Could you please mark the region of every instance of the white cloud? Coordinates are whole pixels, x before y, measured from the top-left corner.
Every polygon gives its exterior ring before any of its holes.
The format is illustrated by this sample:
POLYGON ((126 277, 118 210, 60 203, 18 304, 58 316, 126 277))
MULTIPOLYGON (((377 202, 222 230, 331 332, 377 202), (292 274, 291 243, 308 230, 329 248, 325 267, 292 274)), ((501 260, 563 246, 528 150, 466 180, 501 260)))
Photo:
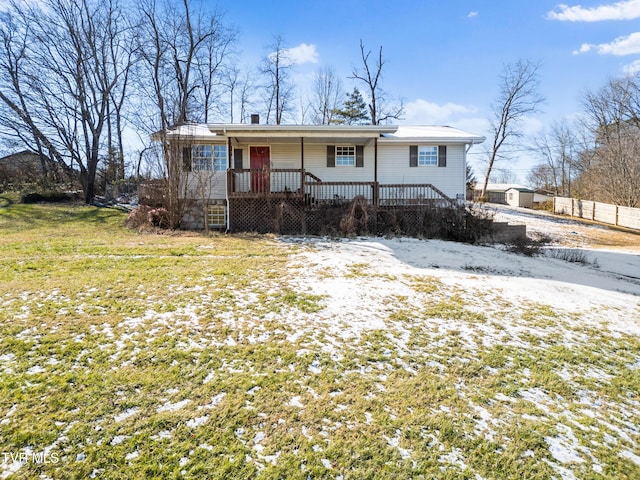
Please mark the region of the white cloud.
POLYGON ((300 45, 290 48, 286 49, 285 53, 288 59, 295 65, 299 65, 307 63, 319 63, 319 56, 315 45, 311 44, 301 43, 300 45))
POLYGON ((417 99, 410 102, 405 105, 406 116, 406 122, 413 125, 430 124, 445 124, 458 117, 477 113, 475 108, 453 103, 448 103, 441 105, 422 99, 417 99))
POLYGON ((467 16, 468 18, 472 18, 478 16, 479 14, 479 12, 477 11, 471 11, 467 16))
POLYGON ((589 52, 594 46, 594 45, 586 43, 583 43, 579 49, 572 52, 575 55, 589 52))
POLYGON ((579 50, 572 52, 576 54, 586 53, 594 49, 601 55, 611 55, 620 56, 636 54, 640 54, 640 31, 626 36, 622 36, 617 38, 611 42, 597 45, 591 44, 582 44, 579 50))
POLYGON ((640 0, 624 0, 616 3, 600 5, 595 7, 583 7, 582 5, 570 6, 563 4, 557 6, 558 11, 552 11, 547 14, 547 18, 554 20, 578 22, 593 22, 611 20, 628 20, 635 19, 640 17, 640 0))
POLYGON ((640 72, 640 60, 636 60, 630 64, 624 66, 623 68, 623 72, 628 75, 633 75, 640 72))
POLYGON ((522 119, 520 126, 521 131, 527 136, 532 136, 540 132, 544 128, 544 124, 539 118, 535 117, 531 117, 527 116, 522 119))
POLYGON ((599 54, 610 54, 620 56, 640 53, 640 32, 636 32, 624 37, 618 37, 613 42, 606 44, 601 44, 597 46, 599 54))

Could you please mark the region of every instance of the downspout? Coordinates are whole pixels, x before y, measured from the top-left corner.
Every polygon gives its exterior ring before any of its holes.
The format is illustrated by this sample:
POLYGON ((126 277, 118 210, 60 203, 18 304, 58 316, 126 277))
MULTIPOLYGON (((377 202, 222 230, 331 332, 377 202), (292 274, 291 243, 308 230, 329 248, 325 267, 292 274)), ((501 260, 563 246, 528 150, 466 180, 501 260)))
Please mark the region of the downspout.
MULTIPOLYGON (((466 146, 463 157, 464 172, 463 189, 465 202, 467 199, 467 155, 472 146, 474 145, 473 142, 468 143, 466 146)), ((472 196, 471 200, 473 201, 475 196, 472 192, 472 196)))

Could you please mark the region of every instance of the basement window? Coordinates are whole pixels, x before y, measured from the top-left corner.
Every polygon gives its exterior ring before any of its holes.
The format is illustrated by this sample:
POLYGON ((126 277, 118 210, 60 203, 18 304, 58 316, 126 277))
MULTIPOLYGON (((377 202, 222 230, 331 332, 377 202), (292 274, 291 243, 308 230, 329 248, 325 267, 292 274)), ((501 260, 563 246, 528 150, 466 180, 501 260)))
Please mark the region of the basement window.
POLYGON ((207 224, 209 228, 226 228, 227 221, 226 216, 226 205, 222 204, 209 204, 207 210, 207 224))

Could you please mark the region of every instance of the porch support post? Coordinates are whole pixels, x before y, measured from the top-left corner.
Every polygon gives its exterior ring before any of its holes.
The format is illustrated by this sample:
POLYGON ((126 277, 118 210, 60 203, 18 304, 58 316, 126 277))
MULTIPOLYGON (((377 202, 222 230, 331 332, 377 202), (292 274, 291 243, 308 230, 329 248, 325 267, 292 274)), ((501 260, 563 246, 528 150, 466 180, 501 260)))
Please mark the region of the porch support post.
POLYGON ((378 180, 378 140, 376 136, 374 143, 374 181, 377 182, 378 180))
POLYGON ((376 136, 374 143, 374 182, 373 201, 373 205, 377 208, 379 201, 379 195, 378 172, 378 139, 376 136))
MULTIPOLYGON (((301 165, 301 169, 300 176, 301 174, 300 183, 300 193, 302 197, 302 199, 304 199, 305 189, 305 181, 304 158, 304 137, 300 137, 300 145, 301 165)), ((306 226, 305 227, 305 232, 303 233, 306 233, 306 226)), ((306 225, 306 221, 305 224, 306 225)))
POLYGON ((227 162, 228 168, 231 168, 232 162, 231 164, 232 154, 231 143, 231 139, 232 138, 228 137, 227 142, 227 148, 228 164, 227 162))

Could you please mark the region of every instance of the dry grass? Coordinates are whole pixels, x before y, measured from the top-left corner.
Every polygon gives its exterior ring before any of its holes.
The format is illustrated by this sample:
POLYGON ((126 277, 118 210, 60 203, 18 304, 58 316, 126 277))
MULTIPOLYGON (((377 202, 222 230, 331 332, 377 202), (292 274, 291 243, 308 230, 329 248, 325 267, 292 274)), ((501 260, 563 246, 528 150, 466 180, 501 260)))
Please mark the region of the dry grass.
MULTIPOLYGON (((273 241, 273 237, 137 233, 123 227, 123 213, 86 207, 8 205, 0 213, 0 452, 49 452, 49 462, 2 463, 1 476, 15 468, 14 478, 445 478, 551 478, 566 470, 568 478, 638 478, 639 371, 640 343, 637 337, 584 326, 567 312, 556 311, 543 304, 512 304, 498 294, 464 300, 464 292, 431 276, 383 277, 406 292, 387 295, 380 319, 385 328, 369 328, 349 337, 350 321, 342 312, 326 318, 330 300, 294 283, 313 266, 294 264, 290 255, 310 247, 273 241), (576 456, 565 463, 550 451, 553 444, 576 456)), ((340 280, 347 288, 359 289, 376 275, 372 264, 357 262, 323 271, 316 281, 340 280)))

